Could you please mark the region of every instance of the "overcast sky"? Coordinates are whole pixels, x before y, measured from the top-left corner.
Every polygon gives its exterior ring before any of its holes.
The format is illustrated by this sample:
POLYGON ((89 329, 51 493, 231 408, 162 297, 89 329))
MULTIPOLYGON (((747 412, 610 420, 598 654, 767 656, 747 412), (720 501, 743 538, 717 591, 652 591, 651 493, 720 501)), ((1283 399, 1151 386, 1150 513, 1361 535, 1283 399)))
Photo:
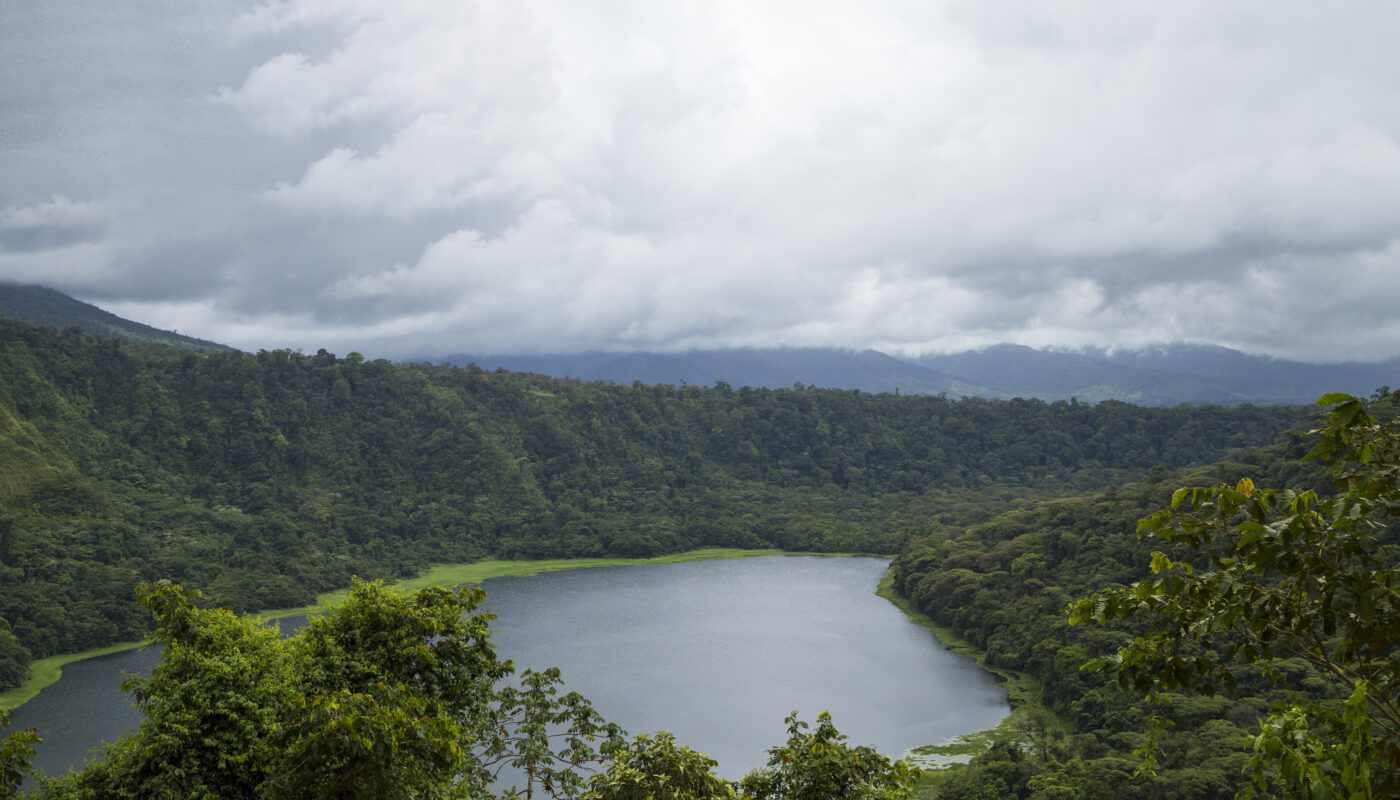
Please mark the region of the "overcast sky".
POLYGON ((0 6, 0 279, 48 285, 132 319, 241 347, 358 350, 373 357, 766 346, 870 347, 905 356, 1006 342, 1071 348, 1188 340, 1313 361, 1368 360, 1400 355, 1400 4, 1384 2, 1027 2, 1023 0, 734 0, 292 0, 264 3, 217 0, 5 0, 0 6))

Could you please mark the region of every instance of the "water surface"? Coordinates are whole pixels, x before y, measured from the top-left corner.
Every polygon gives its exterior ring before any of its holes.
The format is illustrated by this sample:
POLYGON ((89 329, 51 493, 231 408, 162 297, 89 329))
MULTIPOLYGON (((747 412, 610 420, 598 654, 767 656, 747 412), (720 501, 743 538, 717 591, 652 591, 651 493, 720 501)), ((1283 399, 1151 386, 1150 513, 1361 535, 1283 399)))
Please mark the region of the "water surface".
MULTIPOLYGON (((486 581, 486 609, 497 615, 493 639, 501 656, 514 659, 519 668, 560 666, 567 688, 586 695, 602 715, 634 734, 668 729, 682 742, 719 760, 721 773, 734 779, 766 760, 765 749, 785 740, 784 716, 797 709, 808 722, 829 709, 838 728, 853 740, 896 756, 908 749, 993 726, 1009 712, 1005 692, 971 660, 945 651, 933 636, 873 592, 888 563, 881 558, 772 557, 572 570, 486 581)), ((80 764, 86 751, 133 728, 141 719, 118 688, 122 671, 147 671, 159 658, 157 648, 105 656, 65 666, 63 679, 11 714, 17 727, 37 726, 46 741, 36 748, 35 765, 54 775, 80 764)))

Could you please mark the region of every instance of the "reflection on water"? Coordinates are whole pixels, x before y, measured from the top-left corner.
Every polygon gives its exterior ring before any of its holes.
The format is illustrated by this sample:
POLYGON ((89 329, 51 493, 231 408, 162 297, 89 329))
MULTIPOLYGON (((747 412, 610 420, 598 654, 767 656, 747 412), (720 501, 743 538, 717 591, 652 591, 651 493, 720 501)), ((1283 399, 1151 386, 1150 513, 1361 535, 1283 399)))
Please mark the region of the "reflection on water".
MULTIPOLYGON (((882 559, 793 556, 574 570, 487 581, 486 608, 497 615, 493 639, 501 655, 515 660, 519 668, 560 666, 568 688, 588 696, 602 715, 633 734, 668 729, 682 742, 719 760, 721 773, 734 779, 766 760, 765 749, 785 740, 784 716, 797 709, 808 722, 829 709, 838 728, 857 744, 867 744, 895 757, 909 748, 992 727, 1009 712, 1004 691, 971 660, 950 655, 925 631, 872 591, 887 566, 882 559)), ((11 714, 17 727, 37 726, 46 741, 36 748, 35 765, 52 775, 80 764, 88 750, 133 728, 141 719, 118 688, 122 672, 144 672, 159 660, 157 647, 96 658, 64 667, 63 680, 11 714)))

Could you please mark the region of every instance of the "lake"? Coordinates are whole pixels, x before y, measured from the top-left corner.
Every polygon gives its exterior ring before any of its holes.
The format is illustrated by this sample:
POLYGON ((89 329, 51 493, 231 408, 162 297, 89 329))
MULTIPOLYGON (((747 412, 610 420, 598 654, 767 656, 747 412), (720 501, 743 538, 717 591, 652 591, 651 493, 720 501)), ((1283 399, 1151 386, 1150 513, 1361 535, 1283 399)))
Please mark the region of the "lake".
MULTIPOLYGON (((995 726, 1009 711, 1005 692, 971 660, 945 651, 933 636, 873 592, 888 566, 884 559, 799 556, 770 557, 572 570, 486 581, 486 609, 497 615, 493 640, 501 656, 515 659, 518 668, 560 666, 567 687, 589 697, 600 714, 634 734, 667 729, 681 742, 718 760, 722 775, 733 779, 766 761, 765 749, 785 741, 784 717, 795 709, 810 723, 824 709, 853 744, 870 745, 895 758, 908 749, 995 726)), ((154 647, 96 658, 65 666, 63 679, 11 714, 15 727, 37 727, 45 741, 36 748, 35 765, 53 775, 80 764, 88 750, 133 728, 141 719, 119 688, 122 672, 145 672, 160 658, 154 647)))

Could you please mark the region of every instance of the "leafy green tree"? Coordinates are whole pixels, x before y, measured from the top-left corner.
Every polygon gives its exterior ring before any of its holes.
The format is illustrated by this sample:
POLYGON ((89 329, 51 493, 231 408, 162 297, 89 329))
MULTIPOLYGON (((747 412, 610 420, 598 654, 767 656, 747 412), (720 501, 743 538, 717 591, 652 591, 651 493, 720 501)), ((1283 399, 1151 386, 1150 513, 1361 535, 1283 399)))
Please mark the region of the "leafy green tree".
MULTIPOLYGON (((398 594, 377 583, 355 582, 345 603, 329 609, 290 637, 254 617, 199 606, 200 595, 164 581, 144 586, 137 593, 157 621, 163 659, 148 677, 126 682, 145 718, 138 730, 106 747, 100 758, 60 779, 45 781, 37 796, 51 800, 245 800, 432 800, 493 798, 499 766, 510 765, 526 777, 525 787, 508 789, 504 798, 543 796, 584 800, 734 800, 734 786, 714 774, 715 761, 677 744, 668 732, 630 741, 577 693, 562 693, 559 670, 524 671, 517 684, 507 683, 514 665, 498 660, 489 639, 491 615, 474 612, 485 593, 479 587, 398 594)), ((770 765, 744 778, 744 793, 755 800, 906 799, 916 773, 866 747, 850 747, 823 712, 814 731, 791 715, 787 745, 771 749, 770 765)), ((25 775, 33 732, 21 732, 0 742, 0 797, 10 797, 25 775)))
POLYGON ((485 795, 467 748, 482 739, 481 720, 488 719, 496 682, 508 674, 509 664, 498 661, 489 640, 489 615, 471 613, 484 594, 481 589, 427 589, 404 597, 376 583, 356 582, 347 600, 288 639, 256 618, 195 606, 198 594, 167 583, 144 586, 139 595, 158 623, 157 637, 166 647, 150 677, 127 682, 145 719, 136 732, 107 747, 101 760, 44 787, 43 796, 65 798, 429 798, 485 795))
POLYGON ((20 644, 4 621, 0 618, 0 689, 16 686, 28 678, 31 655, 27 648, 20 644))
POLYGON ((1331 466, 1334 493, 1289 489, 1260 489, 1250 480, 1177 490, 1168 509, 1140 521, 1138 532, 1164 541, 1166 548, 1151 555, 1152 578, 1077 601, 1071 608, 1072 623, 1138 620, 1147 630, 1112 655, 1090 663, 1092 668, 1116 671, 1122 684, 1154 699, 1175 688, 1209 693, 1235 689, 1242 663, 1275 675, 1289 658, 1311 665, 1333 689, 1321 699, 1298 693, 1261 723, 1249 765, 1254 789, 1307 798, 1400 796, 1400 545, 1394 520, 1400 513, 1400 434, 1393 425, 1379 425, 1357 397, 1330 393, 1317 401, 1331 409, 1312 455, 1331 466))
POLYGON ((469 749, 486 735, 480 723, 495 697, 494 683, 509 674, 509 664, 498 660, 489 639, 489 614, 472 614, 485 594, 479 587, 450 590, 435 587, 404 596, 378 584, 356 581, 345 605, 313 619, 285 644, 293 669, 295 702, 285 717, 278 757, 269 765, 267 785, 270 797, 381 798, 453 797, 466 787, 481 791, 485 783, 470 768, 469 749))
POLYGON ((677 745, 671 733, 663 731, 653 735, 640 734, 629 743, 619 742, 608 750, 606 770, 593 776, 585 800, 732 800, 735 796, 734 786, 714 773, 717 762, 684 746, 677 745))
POLYGON ((893 762, 872 748, 845 744, 847 737, 836 730, 829 713, 824 711, 818 716, 815 730, 799 719, 796 711, 787 717, 788 739, 786 744, 769 749, 770 758, 766 767, 750 772, 740 783, 741 792, 755 800, 901 800, 911 796, 913 783, 920 773, 902 761, 893 762))
MULTIPOLYGON (((0 800, 8 800, 18 796, 18 791, 30 771, 29 760, 34 754, 33 744, 41 741, 33 728, 25 730, 12 732, 0 741, 0 800)), ((5 709, 0 709, 0 730, 7 728, 11 722, 5 709)))
POLYGON ((291 701, 289 672, 276 629, 224 610, 198 608, 191 602, 199 596, 166 583, 142 587, 137 593, 160 625, 155 637, 165 645, 161 661, 147 678, 131 678, 124 684, 146 719, 136 733, 108 746, 96 764, 46 787, 51 796, 81 798, 257 798, 265 767, 276 757, 274 742, 281 728, 281 714, 291 701))
MULTIPOLYGON (((495 781, 502 766, 510 766, 525 776, 524 798, 533 798, 537 790, 551 797, 575 797, 583 791, 586 782, 581 772, 603 758, 593 743, 602 737, 607 742, 620 742, 625 734, 619 727, 602 719, 586 698, 574 691, 560 696, 561 675, 556 667, 542 671, 526 670, 520 676, 520 687, 505 685, 497 693, 494 703, 482 716, 480 741, 476 745, 476 756, 481 769, 495 781)), ((508 796, 518 795, 519 787, 512 787, 508 796)))

